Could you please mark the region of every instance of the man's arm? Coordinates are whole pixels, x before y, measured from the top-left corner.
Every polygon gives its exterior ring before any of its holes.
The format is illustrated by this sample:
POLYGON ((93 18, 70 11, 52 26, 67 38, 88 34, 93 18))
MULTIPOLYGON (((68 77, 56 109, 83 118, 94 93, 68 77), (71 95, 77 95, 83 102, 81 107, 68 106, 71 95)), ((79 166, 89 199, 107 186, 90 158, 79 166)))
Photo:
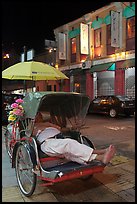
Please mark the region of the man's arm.
POLYGON ((37 135, 38 131, 41 132, 46 128, 49 127, 53 127, 58 129, 59 131, 61 128, 59 126, 49 122, 41 122, 39 123, 35 123, 33 133, 34 136, 37 135))

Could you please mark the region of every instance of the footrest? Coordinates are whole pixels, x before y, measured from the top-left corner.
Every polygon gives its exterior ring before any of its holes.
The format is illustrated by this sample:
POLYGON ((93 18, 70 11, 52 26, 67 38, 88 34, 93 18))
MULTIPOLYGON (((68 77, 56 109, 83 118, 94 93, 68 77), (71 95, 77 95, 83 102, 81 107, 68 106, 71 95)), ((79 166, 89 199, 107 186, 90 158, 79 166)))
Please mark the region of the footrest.
POLYGON ((72 162, 72 161, 59 165, 53 167, 47 168, 44 170, 47 172, 48 178, 51 178, 56 179, 54 178, 60 177, 68 173, 74 172, 78 170, 82 170, 87 169, 98 166, 105 166, 102 162, 94 160, 95 161, 89 162, 91 163, 84 165, 86 164, 80 164, 76 162, 72 162), (55 177, 53 178, 53 174, 55 177))

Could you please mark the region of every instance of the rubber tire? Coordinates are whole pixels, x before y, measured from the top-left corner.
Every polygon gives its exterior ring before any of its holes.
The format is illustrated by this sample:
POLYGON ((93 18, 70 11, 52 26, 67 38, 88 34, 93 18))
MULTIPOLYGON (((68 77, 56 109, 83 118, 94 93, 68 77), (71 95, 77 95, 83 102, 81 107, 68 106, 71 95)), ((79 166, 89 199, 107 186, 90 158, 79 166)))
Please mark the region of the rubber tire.
POLYGON ((12 148, 10 146, 10 141, 12 140, 12 136, 8 130, 6 128, 6 132, 4 133, 5 141, 6 150, 10 159, 12 159, 12 148))
POLYGON ((110 117, 113 118, 117 117, 117 113, 116 109, 112 109, 114 108, 110 109, 109 114, 110 117))
POLYGON ((87 138, 87 137, 82 135, 83 143, 84 144, 94 149, 95 149, 95 147, 92 141, 87 138))
MULTIPOLYGON (((31 160, 30 154, 26 147, 22 144, 18 147, 16 154, 15 165, 15 169, 17 181, 20 191, 27 197, 31 196, 35 190, 36 186, 37 179, 37 175, 31 171, 31 170, 34 166, 31 160), (23 183, 22 177, 20 177, 24 174, 27 178, 29 182, 29 178, 30 180, 31 182, 30 181, 30 186, 29 190, 25 189, 25 186, 24 186, 26 183, 27 182, 23 183), (25 175, 25 173, 22 171, 21 173, 21 168, 20 170, 19 166, 24 167, 25 170, 23 171, 27 170, 25 175), (27 167, 30 167, 30 171, 30 175, 26 176, 28 172, 27 171, 29 171, 29 168, 27 167), (25 166, 21 166, 23 164, 25 166), (30 179, 31 177, 33 178, 31 179, 30 179), (22 157, 19 156, 21 155, 22 157), (20 163, 22 162, 22 164, 20 163)), ((24 176, 23 180, 25 178, 24 176)))

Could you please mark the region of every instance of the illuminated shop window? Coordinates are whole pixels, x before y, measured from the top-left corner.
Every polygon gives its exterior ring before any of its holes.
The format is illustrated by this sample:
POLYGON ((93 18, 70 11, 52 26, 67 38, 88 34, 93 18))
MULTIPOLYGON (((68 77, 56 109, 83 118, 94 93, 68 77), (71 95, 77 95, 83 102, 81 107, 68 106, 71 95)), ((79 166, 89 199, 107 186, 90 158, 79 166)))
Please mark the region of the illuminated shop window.
POLYGON ((80 83, 75 83, 74 86, 74 91, 80 93, 80 83))
POLYGON ((101 29, 99 28, 100 29, 96 29, 94 32, 94 54, 95 56, 93 57, 100 57, 101 55, 101 29))
POLYGON ((110 55, 115 54, 115 47, 112 47, 111 44, 111 24, 109 24, 108 26, 107 24, 106 30, 107 28, 106 32, 107 30, 106 35, 106 45, 107 51, 107 55, 110 55))
POLYGON ((71 41, 71 60, 72 64, 74 62, 76 62, 76 38, 72 38, 71 41))
POLYGON ((127 18, 126 29, 126 51, 135 50, 135 17, 130 17, 132 18, 127 18))
POLYGON ((135 37, 135 17, 134 17, 127 19, 127 38, 131 38, 135 37))
POLYGON ((72 38, 71 41, 71 49, 72 47, 71 51, 73 55, 74 54, 76 53, 76 38, 72 38))
POLYGON ((87 59, 87 55, 85 54, 80 54, 80 61, 83 62, 87 59))

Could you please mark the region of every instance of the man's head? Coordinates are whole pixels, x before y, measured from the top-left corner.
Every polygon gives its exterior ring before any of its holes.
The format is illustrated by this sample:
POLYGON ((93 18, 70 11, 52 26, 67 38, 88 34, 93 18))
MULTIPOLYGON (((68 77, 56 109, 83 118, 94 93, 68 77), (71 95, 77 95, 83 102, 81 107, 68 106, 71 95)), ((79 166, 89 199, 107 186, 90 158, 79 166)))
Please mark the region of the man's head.
POLYGON ((43 118, 41 112, 38 112, 35 118, 35 121, 36 123, 43 122, 43 118))

